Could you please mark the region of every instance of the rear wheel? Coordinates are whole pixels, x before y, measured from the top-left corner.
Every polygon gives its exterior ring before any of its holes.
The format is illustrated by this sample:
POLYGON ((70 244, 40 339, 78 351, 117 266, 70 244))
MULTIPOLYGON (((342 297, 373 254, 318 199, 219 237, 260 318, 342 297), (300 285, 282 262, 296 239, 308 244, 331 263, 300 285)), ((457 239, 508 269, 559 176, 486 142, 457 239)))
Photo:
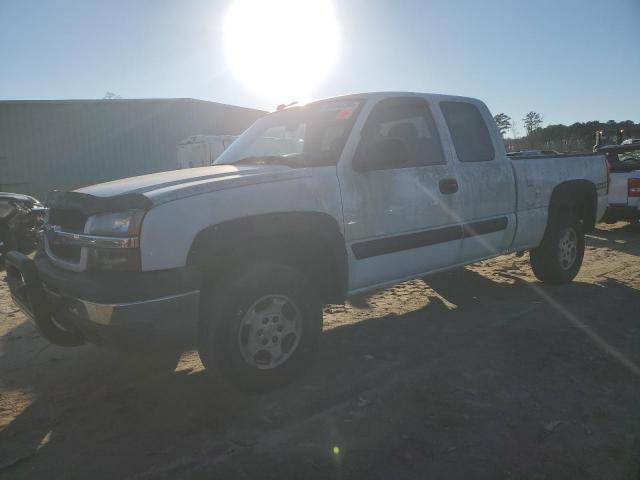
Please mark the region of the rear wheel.
POLYGON ((556 216, 546 233, 542 243, 539 247, 531 251, 530 256, 531 266, 536 277, 543 282, 557 284, 565 283, 574 279, 581 267, 584 255, 585 245, 583 225, 577 216, 570 212, 564 212, 556 216))
POLYGON ((309 361, 313 352, 322 329, 322 306, 309 281, 303 274, 287 265, 264 263, 243 269, 225 281, 224 285, 214 286, 203 301, 198 340, 198 351, 206 368, 219 371, 226 380, 243 391, 254 392, 271 390, 293 379, 309 361))

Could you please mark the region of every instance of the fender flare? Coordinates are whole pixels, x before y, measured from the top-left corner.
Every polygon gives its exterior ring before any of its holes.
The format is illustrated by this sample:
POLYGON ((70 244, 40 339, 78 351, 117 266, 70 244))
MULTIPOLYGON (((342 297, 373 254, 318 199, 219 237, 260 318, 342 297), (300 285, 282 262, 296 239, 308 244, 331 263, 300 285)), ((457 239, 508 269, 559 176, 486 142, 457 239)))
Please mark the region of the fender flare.
POLYGON ((287 212, 263 214, 239 218, 210 226, 200 231, 194 238, 187 257, 187 265, 195 265, 210 271, 220 270, 222 265, 241 260, 241 255, 268 255, 272 254, 287 255, 294 249, 304 264, 308 264, 313 275, 321 271, 323 275, 329 275, 329 284, 328 301, 343 301, 346 295, 348 278, 348 267, 345 241, 338 223, 335 218, 323 212, 305 211, 287 212), (304 258, 305 252, 317 252, 322 251, 321 258, 304 258))
POLYGON ((572 180, 563 182, 555 186, 552 192, 549 205, 549 220, 552 220, 559 210, 566 208, 580 208, 579 213, 584 225, 585 231, 591 231, 595 228, 597 205, 597 191, 594 183, 588 180, 581 179, 579 180, 572 180))

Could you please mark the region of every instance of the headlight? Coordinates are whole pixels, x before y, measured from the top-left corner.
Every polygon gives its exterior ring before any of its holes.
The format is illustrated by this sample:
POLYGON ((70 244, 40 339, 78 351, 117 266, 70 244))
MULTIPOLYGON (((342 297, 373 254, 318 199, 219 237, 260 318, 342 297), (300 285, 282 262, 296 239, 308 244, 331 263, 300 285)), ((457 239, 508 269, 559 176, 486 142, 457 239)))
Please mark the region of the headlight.
POLYGON ((89 218, 86 233, 93 235, 106 236, 126 237, 139 236, 141 224, 145 213, 143 210, 129 210, 123 212, 98 214, 89 218))
MULTIPOLYGON (((86 233, 90 235, 109 237, 139 237, 141 226, 145 211, 141 210, 131 210, 122 212, 98 214, 88 218, 86 233)), ((138 248, 108 248, 95 246, 88 249, 88 268, 93 270, 122 271, 140 271, 140 253, 138 248)))

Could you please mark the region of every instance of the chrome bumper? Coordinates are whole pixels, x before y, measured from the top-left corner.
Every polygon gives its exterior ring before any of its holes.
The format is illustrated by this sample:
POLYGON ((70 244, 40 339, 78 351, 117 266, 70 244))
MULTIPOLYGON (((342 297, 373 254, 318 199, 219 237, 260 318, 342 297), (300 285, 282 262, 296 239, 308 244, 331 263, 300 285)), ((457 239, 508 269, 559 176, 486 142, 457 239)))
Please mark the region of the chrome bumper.
POLYGON ((55 311, 80 330, 88 342, 115 348, 136 349, 157 345, 179 343, 193 343, 195 336, 199 310, 200 292, 195 291, 140 301, 111 304, 96 303, 77 298, 63 297, 47 289, 45 283, 43 287, 55 311))
MULTIPOLYGON (((140 292, 135 291, 135 282, 146 283, 142 277, 136 277, 133 281, 123 278, 117 282, 123 285, 128 293, 126 301, 111 303, 85 300, 76 280, 75 288, 69 288, 71 281, 63 281, 64 277, 55 278, 43 270, 37 270, 35 261, 17 252, 11 252, 8 259, 7 282, 14 301, 25 314, 33 320, 42 335, 53 343, 63 345, 47 334, 51 329, 52 320, 66 331, 75 332, 80 337, 72 343, 76 345, 85 341, 118 349, 142 350, 148 347, 194 345, 199 313, 200 291, 192 288, 183 290, 179 293, 171 294, 168 287, 183 288, 188 284, 179 282, 179 273, 146 279, 147 286, 165 286, 164 291, 154 288, 155 295, 144 289, 140 292)), ((81 282, 88 284, 87 294, 93 294, 97 291, 115 287, 102 281, 92 281, 90 276, 85 276, 81 282)), ((123 291, 114 293, 121 298, 123 291)), ((191 284, 200 286, 195 280, 191 284)))
POLYGON ((171 319, 188 317, 197 319, 200 292, 196 291, 141 301, 112 304, 101 304, 80 299, 63 297, 51 291, 44 285, 43 287, 48 296, 56 303, 61 302, 65 303, 68 314, 80 320, 105 326, 130 327, 137 325, 147 324, 151 327, 163 319, 171 319))

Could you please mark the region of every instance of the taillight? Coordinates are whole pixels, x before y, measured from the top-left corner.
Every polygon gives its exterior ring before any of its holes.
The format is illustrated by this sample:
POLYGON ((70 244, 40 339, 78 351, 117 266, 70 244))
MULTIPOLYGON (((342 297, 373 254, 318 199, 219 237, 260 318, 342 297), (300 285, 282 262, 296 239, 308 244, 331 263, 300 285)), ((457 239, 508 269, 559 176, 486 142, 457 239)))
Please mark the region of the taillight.
POLYGON ((629 179, 628 180, 628 197, 640 197, 640 178, 631 178, 629 179))

